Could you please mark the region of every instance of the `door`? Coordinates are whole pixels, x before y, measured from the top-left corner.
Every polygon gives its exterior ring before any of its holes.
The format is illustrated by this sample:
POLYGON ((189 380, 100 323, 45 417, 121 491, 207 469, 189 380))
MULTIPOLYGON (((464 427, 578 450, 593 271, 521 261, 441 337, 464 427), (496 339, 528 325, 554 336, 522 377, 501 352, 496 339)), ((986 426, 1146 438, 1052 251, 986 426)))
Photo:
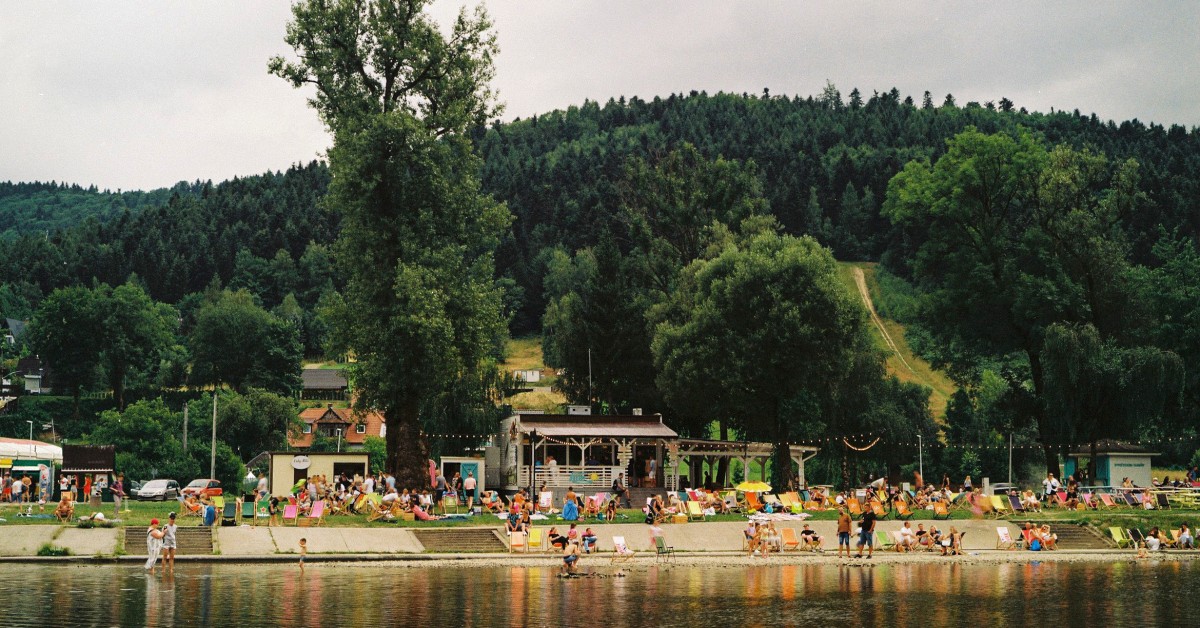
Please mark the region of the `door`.
POLYGON ((479 495, 479 487, 482 481, 478 463, 476 462, 461 462, 459 472, 464 480, 468 477, 468 473, 472 474, 476 481, 476 486, 472 496, 478 501, 479 495))

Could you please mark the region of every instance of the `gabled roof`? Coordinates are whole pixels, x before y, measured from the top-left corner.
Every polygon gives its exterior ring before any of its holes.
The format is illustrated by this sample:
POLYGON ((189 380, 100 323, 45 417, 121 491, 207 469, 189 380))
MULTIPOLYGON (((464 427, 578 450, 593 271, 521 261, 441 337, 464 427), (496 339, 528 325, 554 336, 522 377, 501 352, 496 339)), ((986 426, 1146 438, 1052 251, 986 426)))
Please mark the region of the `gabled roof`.
POLYGON ((7 328, 14 337, 14 338, 19 340, 24 334, 26 327, 26 322, 6 317, 4 320, 7 328))
POLYGON ((334 369, 306 368, 302 370, 302 387, 307 390, 312 390, 343 389, 348 387, 348 381, 340 370, 334 369))

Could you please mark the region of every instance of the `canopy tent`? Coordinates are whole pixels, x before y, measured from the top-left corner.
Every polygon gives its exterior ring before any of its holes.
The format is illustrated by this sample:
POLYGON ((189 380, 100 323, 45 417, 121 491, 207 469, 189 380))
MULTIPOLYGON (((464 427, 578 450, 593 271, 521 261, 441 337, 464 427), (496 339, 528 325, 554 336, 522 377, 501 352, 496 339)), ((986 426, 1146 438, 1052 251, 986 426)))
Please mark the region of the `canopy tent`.
POLYGON ((8 438, 0 438, 0 459, 48 460, 57 464, 61 464, 63 460, 63 453, 62 448, 55 445, 33 440, 8 438))

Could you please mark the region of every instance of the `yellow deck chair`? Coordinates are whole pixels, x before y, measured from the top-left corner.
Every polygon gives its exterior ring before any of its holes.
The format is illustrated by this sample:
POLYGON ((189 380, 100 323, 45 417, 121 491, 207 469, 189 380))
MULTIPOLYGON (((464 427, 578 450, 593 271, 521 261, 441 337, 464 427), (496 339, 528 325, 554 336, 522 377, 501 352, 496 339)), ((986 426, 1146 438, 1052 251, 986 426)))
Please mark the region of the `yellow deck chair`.
POLYGON ((546 544, 544 541, 544 536, 541 528, 534 527, 530 527, 527 543, 527 547, 530 551, 536 549, 540 551, 545 551, 546 544))
POLYGON ((705 521, 705 517, 699 503, 695 501, 687 501, 686 505, 688 521, 695 520, 705 521))
POLYGON ((798 550, 801 544, 800 540, 798 539, 794 529, 786 527, 781 529, 782 539, 782 548, 785 550, 798 550))
POLYGON ((995 516, 998 518, 1008 513, 1009 507, 1001 497, 993 494, 990 499, 993 508, 995 512, 995 516))

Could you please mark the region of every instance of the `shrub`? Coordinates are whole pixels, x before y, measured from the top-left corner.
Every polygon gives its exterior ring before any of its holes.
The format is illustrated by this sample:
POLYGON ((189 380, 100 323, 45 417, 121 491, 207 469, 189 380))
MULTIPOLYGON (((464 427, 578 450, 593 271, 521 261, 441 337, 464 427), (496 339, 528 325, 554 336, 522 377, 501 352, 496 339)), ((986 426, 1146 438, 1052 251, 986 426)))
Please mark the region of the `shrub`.
POLYGON ((70 552, 67 548, 56 546, 49 543, 45 543, 38 548, 37 556, 69 556, 70 552))

